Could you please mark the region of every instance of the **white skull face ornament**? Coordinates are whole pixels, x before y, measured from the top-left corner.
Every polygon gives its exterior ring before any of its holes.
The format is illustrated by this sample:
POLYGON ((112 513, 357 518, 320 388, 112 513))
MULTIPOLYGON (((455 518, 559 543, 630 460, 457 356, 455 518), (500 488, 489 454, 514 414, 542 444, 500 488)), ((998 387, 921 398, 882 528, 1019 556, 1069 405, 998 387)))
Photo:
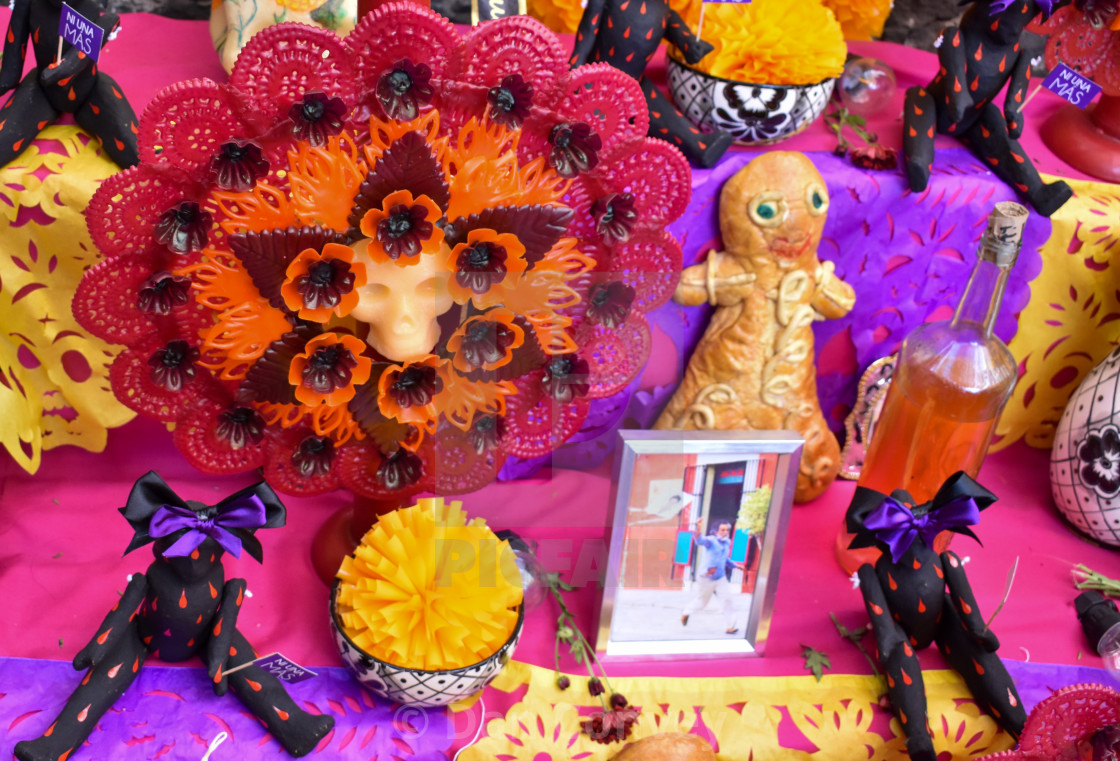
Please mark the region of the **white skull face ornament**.
POLYGON ((374 262, 367 253, 368 238, 352 244, 356 262, 364 264, 367 275, 366 285, 359 290, 359 302, 350 315, 370 326, 366 342, 381 355, 392 361, 403 362, 420 358, 431 353, 440 337, 438 318, 452 307, 453 302, 447 287, 451 274, 444 266, 451 251, 445 244, 438 253, 422 254, 418 263, 402 267, 394 261, 374 262))

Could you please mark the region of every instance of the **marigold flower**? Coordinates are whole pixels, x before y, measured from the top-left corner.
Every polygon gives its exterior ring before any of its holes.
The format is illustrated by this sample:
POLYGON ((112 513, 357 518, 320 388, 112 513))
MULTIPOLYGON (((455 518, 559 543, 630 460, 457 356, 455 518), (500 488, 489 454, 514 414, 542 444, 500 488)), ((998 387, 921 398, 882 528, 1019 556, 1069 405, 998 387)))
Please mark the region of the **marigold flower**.
POLYGON ((491 229, 479 228, 469 232, 467 242, 456 245, 449 258, 449 267, 454 274, 447 287, 456 303, 462 304, 472 300, 478 308, 487 308, 501 301, 501 288, 512 286, 526 269, 525 248, 515 235, 507 233, 500 234, 491 229))
POLYGON ((488 115, 491 121, 512 130, 519 129, 529 114, 534 92, 534 87, 519 74, 512 74, 505 77, 499 86, 490 89, 487 98, 489 106, 488 115))
POLYGON ((594 168, 599 162, 598 152, 602 147, 602 139, 592 130, 590 125, 584 122, 578 122, 574 124, 560 123, 554 126, 549 134, 548 141, 553 147, 547 158, 548 164, 555 169, 558 174, 566 178, 573 178, 594 168))
POLYGON ((335 243, 325 243, 321 253, 313 249, 306 249, 288 264, 281 290, 281 295, 286 306, 302 319, 322 323, 327 322, 332 314, 343 317, 350 313, 358 303, 359 296, 357 290, 366 284, 365 266, 354 262, 354 252, 350 247, 335 243))
POLYGON ((371 239, 367 251, 373 262, 382 263, 392 260, 402 265, 411 265, 419 262, 419 255, 439 252, 444 242, 444 230, 435 224, 443 216, 443 212, 433 200, 424 194, 415 199, 409 190, 401 190, 390 194, 383 199, 381 209, 371 209, 365 213, 360 224, 361 232, 371 239))
POLYGON ((183 254, 201 250, 208 244, 208 231, 212 222, 211 214, 201 209, 198 203, 184 201, 162 213, 154 228, 156 242, 165 245, 172 253, 183 254))
POLYGON ((263 156, 261 146, 252 141, 235 139, 221 145, 218 152, 212 156, 209 166, 210 178, 221 190, 244 192, 254 187, 257 181, 269 173, 270 163, 263 156))
POLYGON ((421 106, 429 103, 435 93, 430 83, 431 69, 424 63, 415 64, 406 58, 395 63, 392 68, 381 74, 376 85, 376 97, 387 117, 400 121, 408 121, 417 118, 421 106))
POLYGON ((395 418, 402 422, 412 423, 430 430, 438 413, 434 399, 443 391, 445 384, 440 372, 447 362, 431 354, 418 361, 406 363, 402 366, 391 366, 384 370, 378 381, 378 403, 380 411, 387 417, 395 418))
POLYGON ((630 313, 636 293, 632 287, 621 281, 615 281, 608 283, 597 284, 590 290, 586 314, 589 319, 610 329, 614 329, 626 321, 630 313))
POLYGON ((635 196, 629 192, 620 194, 612 194, 596 200, 590 208, 590 213, 596 224, 596 231, 609 242, 623 242, 628 240, 638 217, 635 207, 635 196))
POLYGON ((150 378, 153 383, 169 391, 179 391, 196 374, 195 365, 201 356, 198 348, 181 339, 174 339, 153 353, 147 362, 151 368, 150 378))
POLYGON ((347 109, 343 101, 337 97, 329 97, 321 91, 306 92, 303 98, 292 105, 289 110, 289 118, 292 122, 291 133, 295 139, 305 141, 314 148, 326 145, 329 138, 340 134, 344 126, 344 120, 347 109))
POLYGON ((291 456, 291 462, 303 477, 310 478, 327 474, 330 470, 335 454, 335 448, 330 438, 311 435, 302 440, 291 456))
POLYGON ((854 165, 864 168, 876 170, 891 169, 897 167, 897 150, 884 146, 877 142, 872 142, 865 146, 851 149, 849 155, 854 165))
POLYGON ((595 741, 604 744, 623 741, 629 737, 633 727, 639 719, 640 709, 629 707, 624 707, 611 711, 598 711, 580 721, 582 731, 595 741))
POLYGON ((266 423, 258 411, 252 407, 236 406, 226 410, 219 414, 215 432, 217 438, 229 444, 232 449, 241 449, 247 445, 259 443, 263 438, 266 423))
POLYGON ((189 277, 175 275, 165 270, 161 270, 152 274, 144 283, 138 292, 137 306, 141 312, 150 314, 165 315, 170 314, 174 307, 187 304, 189 300, 190 285, 191 281, 189 277))
POLYGON ((578 396, 586 396, 590 389, 589 379, 590 369, 588 363, 577 355, 572 354, 554 356, 546 367, 541 382, 542 388, 551 398, 560 403, 568 403, 578 396))
POLYGON ((366 382, 370 376, 373 361, 362 355, 365 344, 354 336, 325 333, 308 342, 303 352, 294 357, 290 366, 288 380, 295 389, 296 399, 301 403, 312 406, 323 404, 335 406, 347 403, 354 397, 356 388, 366 382))
POLYGON ((453 364, 456 369, 464 373, 480 370, 494 370, 512 361, 514 351, 524 343, 524 330, 514 322, 516 316, 510 309, 498 308, 469 319, 448 339, 447 348, 453 355, 453 364))

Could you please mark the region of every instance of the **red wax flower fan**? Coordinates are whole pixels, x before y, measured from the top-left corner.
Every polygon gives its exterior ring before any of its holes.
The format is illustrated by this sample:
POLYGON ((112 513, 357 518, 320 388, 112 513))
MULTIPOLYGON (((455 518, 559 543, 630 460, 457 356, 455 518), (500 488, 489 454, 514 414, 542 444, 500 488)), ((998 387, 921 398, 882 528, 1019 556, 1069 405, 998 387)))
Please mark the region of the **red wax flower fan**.
POLYGON ((260 467, 276 489, 304 496, 344 487, 365 498, 397 499, 422 490, 461 494, 491 482, 508 458, 549 454, 580 429, 592 400, 617 394, 637 376, 651 349, 645 313, 663 304, 676 286, 682 252, 663 228, 683 212, 690 194, 690 169, 676 148, 645 137, 648 117, 639 84, 606 65, 567 69, 567 53, 549 30, 526 16, 486 22, 462 36, 448 21, 415 4, 397 1, 374 10, 344 39, 320 28, 281 23, 254 36, 238 58, 228 86, 202 79, 176 84, 157 95, 140 120, 140 164, 105 181, 88 206, 87 225, 105 260, 88 270, 72 303, 76 317, 92 334, 125 346, 112 367, 113 392, 130 408, 174 425, 174 443, 204 473, 233 473, 260 467))
POLYGON ((1103 761, 1116 758, 1120 748, 1120 694, 1109 687, 1099 684, 1086 683, 1063 687, 1039 702, 1028 716, 1020 741, 1016 749, 985 756, 980 761, 1103 761))

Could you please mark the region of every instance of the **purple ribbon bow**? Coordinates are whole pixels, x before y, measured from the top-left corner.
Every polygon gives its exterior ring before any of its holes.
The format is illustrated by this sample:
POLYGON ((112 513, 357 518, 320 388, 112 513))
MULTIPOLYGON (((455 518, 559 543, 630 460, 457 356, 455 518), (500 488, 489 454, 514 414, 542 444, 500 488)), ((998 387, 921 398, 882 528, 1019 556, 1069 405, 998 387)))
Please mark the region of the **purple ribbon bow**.
POLYGON ((940 505, 935 504, 926 514, 915 515, 909 508, 890 497, 886 497, 867 517, 864 522, 865 527, 874 533, 878 539, 887 545, 890 550, 893 562, 897 563, 919 535, 931 548, 934 539, 940 531, 971 526, 979 522, 980 509, 971 497, 958 496, 940 505))
POLYGON ((243 542, 229 529, 236 528, 261 528, 266 522, 266 507, 256 494, 244 496, 220 506, 218 512, 210 518, 204 519, 188 507, 168 504, 161 505, 152 516, 148 532, 151 537, 163 537, 185 530, 184 534, 162 554, 168 557, 179 557, 188 555, 204 542, 207 537, 213 538, 225 551, 239 559, 243 542))

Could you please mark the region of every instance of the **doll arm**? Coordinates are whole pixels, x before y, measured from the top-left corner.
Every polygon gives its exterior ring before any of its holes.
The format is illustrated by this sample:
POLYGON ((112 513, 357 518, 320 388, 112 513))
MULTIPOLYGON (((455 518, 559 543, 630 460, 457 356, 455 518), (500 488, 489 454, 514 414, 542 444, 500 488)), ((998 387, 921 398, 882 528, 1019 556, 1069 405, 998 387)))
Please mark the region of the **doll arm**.
POLYGON ((73 665, 76 670, 82 670, 99 663, 103 656, 112 650, 120 640, 128 625, 133 618, 136 610, 146 597, 147 589, 146 577, 142 574, 134 574, 118 602, 104 619, 95 636, 73 659, 73 665))
POLYGON ((576 32, 576 39, 569 65, 573 68, 587 63, 598 34, 606 4, 606 0, 588 0, 576 32))
POLYGON ((998 638, 987 626, 980 614, 963 566, 958 556, 949 550, 940 554, 941 563, 952 603, 970 636, 988 652, 995 652, 999 646, 998 638))
POLYGON ((752 285, 756 279, 754 274, 743 271, 737 267, 735 272, 724 274, 721 266, 728 257, 723 253, 712 249, 704 261, 684 269, 673 297, 675 302, 684 306, 695 306, 706 304, 713 306, 728 306, 744 301, 744 290, 752 285))
POLYGON ((962 120, 968 107, 973 104, 967 85, 967 63, 965 50, 960 29, 955 26, 945 27, 942 33, 942 42, 938 50, 938 56, 944 75, 944 93, 948 100, 948 115, 950 122, 956 123, 962 120))
POLYGON ((3 56, 0 62, 0 95, 14 88, 20 81, 26 53, 26 47, 30 29, 30 23, 31 0, 17 0, 11 15, 3 49, 3 56))
POLYGON ((1004 103, 1004 114, 1007 125, 1008 136, 1017 140, 1022 134, 1024 123, 1021 113, 1022 108, 1031 77, 1030 66, 1031 59, 1040 53, 1036 46, 1024 41, 1021 45, 1021 49, 1012 69, 1004 103))
POLYGON ((827 319, 834 319, 842 317, 850 312, 854 306, 855 296, 854 289, 847 283, 835 275, 835 264, 829 260, 820 263, 815 273, 816 288, 812 304, 813 308, 822 316, 827 319))
POLYGON ((679 50, 687 63, 695 65, 713 49, 713 45, 695 36, 686 23, 676 10, 670 9, 665 35, 667 40, 679 50))
POLYGON ((216 695, 224 695, 228 688, 228 682, 224 671, 231 655, 232 644, 236 633, 237 619, 247 585, 244 579, 229 579, 224 586, 222 598, 213 622, 205 652, 208 671, 216 695))

